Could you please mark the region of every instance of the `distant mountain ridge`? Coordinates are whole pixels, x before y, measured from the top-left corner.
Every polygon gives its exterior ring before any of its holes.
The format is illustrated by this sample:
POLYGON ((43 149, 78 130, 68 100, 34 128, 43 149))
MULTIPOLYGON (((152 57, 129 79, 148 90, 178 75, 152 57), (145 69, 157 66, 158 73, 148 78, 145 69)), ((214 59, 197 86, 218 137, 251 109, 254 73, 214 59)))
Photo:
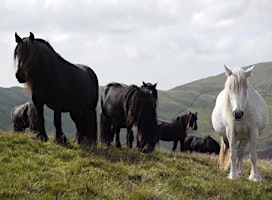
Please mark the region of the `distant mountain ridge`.
MULTIPOLYGON (((198 124, 199 128, 197 132, 193 132, 192 134, 201 135, 212 135, 215 139, 219 139, 218 135, 213 131, 210 118, 216 97, 223 88, 226 79, 223 65, 222 67, 222 73, 216 76, 209 77, 185 84, 166 91, 159 90, 158 95, 158 117, 165 120, 170 120, 177 116, 178 114, 190 111, 194 112, 198 112, 198 124)), ((0 88, 0 129, 5 130, 11 130, 11 125, 10 112, 14 106, 24 103, 30 100, 29 96, 23 88, 19 87, 12 87, 10 88, 0 88)), ((266 100, 269 110, 269 117, 272 113, 272 81, 271 77, 272 73, 272 62, 265 62, 256 64, 252 76, 249 80, 253 86, 266 100)), ((266 150, 272 146, 272 137, 267 137, 271 135, 272 125, 270 116, 270 126, 263 134, 260 140, 259 151, 266 150)), ((64 132, 69 136, 75 136, 75 127, 70 118, 69 114, 64 114, 62 119, 64 132)), ((54 132, 53 119, 53 112, 46 108, 45 113, 46 128, 49 134, 50 133, 54 132)), ((98 102, 97 114, 99 119, 100 107, 100 102, 98 102)), ((103 87, 100 87, 100 92, 101 90, 103 87)), ((267 156, 270 153, 266 153, 267 156)))

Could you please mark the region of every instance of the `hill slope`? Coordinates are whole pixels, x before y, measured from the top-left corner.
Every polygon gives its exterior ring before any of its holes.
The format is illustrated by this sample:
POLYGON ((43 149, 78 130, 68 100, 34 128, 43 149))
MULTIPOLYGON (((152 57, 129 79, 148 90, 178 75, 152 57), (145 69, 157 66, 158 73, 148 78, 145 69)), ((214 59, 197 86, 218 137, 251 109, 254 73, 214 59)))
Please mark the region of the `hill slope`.
POLYGON ((95 150, 79 146, 73 143, 66 147, 53 144, 51 140, 45 143, 34 140, 29 135, 0 132, 0 199, 92 199, 175 199, 235 199, 239 200, 246 199, 272 199, 272 181, 271 177, 272 171, 270 162, 262 160, 258 163, 258 167, 263 178, 263 182, 259 183, 254 183, 247 180, 250 169, 249 161, 245 161, 244 173, 242 173, 240 179, 236 181, 231 181, 226 178, 228 172, 222 171, 218 169, 217 160, 216 156, 211 156, 196 154, 186 154, 155 150, 152 154, 142 154, 135 150, 108 148, 100 146, 95 150))
MULTIPOLYGON (((215 139, 219 140, 218 136, 212 129, 210 118, 216 97, 218 95, 219 91, 223 89, 225 80, 226 78, 224 73, 215 76, 206 78, 183 85, 179 86, 167 91, 159 91, 158 117, 167 120, 173 119, 177 114, 190 111, 194 112, 198 112, 198 131, 191 134, 204 135, 212 135, 215 139)), ((29 99, 28 95, 22 88, 16 87, 10 88, 0 88, 1 95, 0 98, 0 130, 10 130, 11 128, 10 112, 14 106, 24 103, 29 99)), ((263 96, 268 104, 270 116, 272 115, 272 82, 271 78, 272 70, 272 62, 256 64, 251 78, 250 76, 250 81, 256 90, 258 90, 263 96)), ((259 151, 263 151, 271 147, 272 143, 271 131, 272 117, 270 117, 270 126, 263 134, 260 139, 259 151)), ((70 137, 75 135, 75 127, 68 114, 64 114, 63 120, 63 128, 65 133, 70 137)), ((50 109, 45 109, 45 114, 46 128, 49 134, 50 133, 54 132, 53 121, 53 113, 50 109)), ((97 111, 99 119, 100 106, 99 102, 97 111)), ((173 143, 169 143, 165 146, 171 146, 173 143)), ((224 68, 222 66, 222 72, 224 72, 224 68)), ((125 134, 122 134, 123 138, 125 138, 125 134)), ((265 155, 271 155, 266 152, 265 155)), ((102 87, 100 87, 101 92, 102 87)))

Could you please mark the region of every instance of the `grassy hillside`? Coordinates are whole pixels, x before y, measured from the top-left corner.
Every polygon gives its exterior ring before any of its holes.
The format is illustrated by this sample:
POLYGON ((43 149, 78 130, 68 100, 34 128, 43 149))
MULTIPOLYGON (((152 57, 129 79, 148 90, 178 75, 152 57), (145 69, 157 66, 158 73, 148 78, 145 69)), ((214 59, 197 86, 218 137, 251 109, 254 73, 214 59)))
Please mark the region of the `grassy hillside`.
POLYGON ((113 199, 170 199, 193 199, 230 199, 245 200, 256 199, 260 200, 265 199, 272 199, 272 177, 271 161, 262 160, 258 162, 258 167, 263 178, 263 182, 259 183, 254 183, 247 180, 250 169, 249 161, 245 161, 244 171, 241 175, 239 180, 231 181, 226 178, 228 172, 219 170, 217 163, 217 157, 207 155, 175 153, 160 150, 156 150, 151 154, 146 155, 139 153, 136 149, 130 150, 124 148, 120 150, 113 148, 107 148, 100 146, 95 150, 79 146, 73 143, 66 147, 53 144, 51 140, 45 143, 34 140, 29 135, 4 132, 0 132, 0 199, 25 199, 29 200, 34 199, 113 199))

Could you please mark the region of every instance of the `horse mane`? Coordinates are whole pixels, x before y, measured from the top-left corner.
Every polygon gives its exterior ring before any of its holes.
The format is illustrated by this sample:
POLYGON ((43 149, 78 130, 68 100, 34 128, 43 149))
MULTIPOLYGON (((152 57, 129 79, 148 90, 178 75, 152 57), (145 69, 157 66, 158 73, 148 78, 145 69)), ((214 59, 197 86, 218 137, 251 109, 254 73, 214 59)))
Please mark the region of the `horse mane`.
POLYGON ((232 114, 230 102, 228 94, 229 94, 230 90, 235 90, 241 88, 244 84, 248 84, 250 85, 247 80, 247 77, 244 72, 245 70, 242 68, 236 68, 232 71, 231 75, 228 76, 226 81, 225 82, 224 91, 225 89, 225 101, 226 103, 224 109, 226 114, 227 113, 227 120, 230 122, 228 123, 232 123, 232 114))
POLYGON ((16 47, 14 51, 14 56, 13 54, 14 62, 18 56, 20 57, 18 61, 21 62, 22 59, 24 62, 24 67, 26 67, 25 62, 28 62, 33 54, 34 51, 34 53, 39 55, 40 51, 37 47, 42 47, 43 44, 45 46, 50 50, 56 55, 58 59, 60 59, 65 62, 69 63, 68 61, 63 58, 62 57, 59 53, 56 52, 49 42, 43 39, 37 38, 36 37, 33 41, 29 38, 24 38, 16 47), (28 51, 32 53, 29 56, 28 52, 28 51), (26 48, 30 49, 27 51, 25 51, 26 48), (31 57, 29 58, 27 57, 31 57))
POLYGON ((136 123, 138 126, 139 119, 142 119, 146 117, 142 115, 152 114, 150 115, 156 119, 157 119, 156 111, 156 104, 154 98, 150 94, 143 91, 138 87, 136 85, 133 85, 129 86, 128 91, 125 96, 125 109, 127 118, 127 122, 130 126, 136 123), (147 113, 151 110, 147 108, 151 107, 154 108, 154 113, 147 113))
POLYGON ((244 69, 240 68, 235 68, 232 72, 232 73, 227 79, 225 83, 225 89, 227 89, 227 92, 230 88, 234 89, 241 86, 242 85, 247 84, 247 77, 245 73, 244 74, 244 69))

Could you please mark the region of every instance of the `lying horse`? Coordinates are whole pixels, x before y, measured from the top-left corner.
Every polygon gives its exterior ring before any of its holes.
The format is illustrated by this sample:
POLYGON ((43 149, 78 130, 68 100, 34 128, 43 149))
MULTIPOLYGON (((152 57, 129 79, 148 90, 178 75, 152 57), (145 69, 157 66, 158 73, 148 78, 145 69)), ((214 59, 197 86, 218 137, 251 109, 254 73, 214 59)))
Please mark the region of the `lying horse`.
POLYGON ((11 117, 13 125, 13 131, 18 132, 24 132, 26 128, 29 128, 31 132, 36 132, 37 130, 37 113, 34 105, 30 102, 25 102, 27 103, 17 106, 14 107, 11 113, 11 117))
POLYGON ((84 143, 97 144, 97 124, 96 107, 98 99, 98 80, 96 75, 92 69, 84 65, 74 65, 62 58, 52 47, 48 42, 42 39, 36 39, 33 33, 30 33, 30 36, 26 38, 21 38, 15 32, 15 38, 17 45, 14 51, 14 58, 17 64, 16 77, 19 83, 24 83, 28 87, 32 97, 32 99, 37 111, 38 132, 37 137, 43 141, 47 141, 48 137, 45 130, 44 123, 43 108, 45 104, 54 111, 54 123, 56 130, 55 143, 66 144, 67 140, 62 130, 61 121, 61 112, 69 112, 72 119, 74 121, 79 135, 78 140, 79 144, 83 139, 84 143))
POLYGON ((187 136, 185 139, 183 147, 183 151, 187 151, 205 153, 213 154, 211 153, 219 154, 220 148, 220 146, 217 141, 215 141, 212 137, 208 136, 203 137, 191 136, 187 136))
POLYGON ((235 179, 239 177, 239 173, 242 172, 242 162, 244 150, 248 142, 250 143, 250 149, 251 171, 249 178, 249 180, 260 182, 261 181, 261 177, 257 169, 256 163, 257 161, 257 155, 256 150, 258 138, 262 131, 268 124, 269 117, 268 116, 268 110, 264 100, 261 96, 251 85, 248 80, 252 72, 253 67, 247 69, 237 68, 232 71, 225 66, 225 70, 227 77, 224 90, 221 91, 217 97, 214 109, 211 117, 214 130, 220 134, 221 138, 221 146, 219 160, 221 168, 228 169, 230 162, 230 173, 228 177, 231 179, 235 179))
POLYGON ((188 133, 190 126, 193 130, 197 130, 197 113, 193 114, 194 113, 189 112, 189 114, 186 114, 179 116, 175 119, 170 122, 168 121, 164 121, 160 120, 158 121, 158 125, 159 139, 163 141, 174 141, 172 151, 175 151, 177 146, 178 141, 180 141, 180 151, 182 151, 184 141, 188 133))
POLYGON ((112 138, 112 131, 113 127, 126 127, 129 133, 133 127, 137 127, 138 131, 137 136, 137 146, 139 150, 146 153, 151 152, 155 149, 155 144, 157 140, 157 125, 156 103, 153 97, 150 93, 145 92, 137 86, 133 85, 128 87, 118 83, 109 83, 104 89, 101 99, 101 124, 100 128, 101 134, 100 134, 102 142, 109 144, 112 138))
MULTIPOLYGON (((120 148, 121 147, 120 136, 120 129, 122 128, 126 128, 126 126, 121 127, 117 124, 113 124, 111 130, 111 137, 109 141, 108 142, 108 146, 112 140, 113 141, 115 135, 116 144, 116 147, 120 148)), ((157 102, 158 96, 156 87, 157 83, 155 84, 147 83, 143 82, 143 85, 139 88, 143 91, 152 95, 156 103, 157 102)), ((132 144, 134 139, 133 131, 128 129, 127 130, 127 144, 129 148, 132 148, 132 144)), ((123 84, 121 84, 125 92, 126 91, 129 89, 129 86, 123 84)), ((120 83, 115 83, 117 84, 119 84, 120 83)), ((110 83, 113 84, 115 84, 114 83, 110 83)))

